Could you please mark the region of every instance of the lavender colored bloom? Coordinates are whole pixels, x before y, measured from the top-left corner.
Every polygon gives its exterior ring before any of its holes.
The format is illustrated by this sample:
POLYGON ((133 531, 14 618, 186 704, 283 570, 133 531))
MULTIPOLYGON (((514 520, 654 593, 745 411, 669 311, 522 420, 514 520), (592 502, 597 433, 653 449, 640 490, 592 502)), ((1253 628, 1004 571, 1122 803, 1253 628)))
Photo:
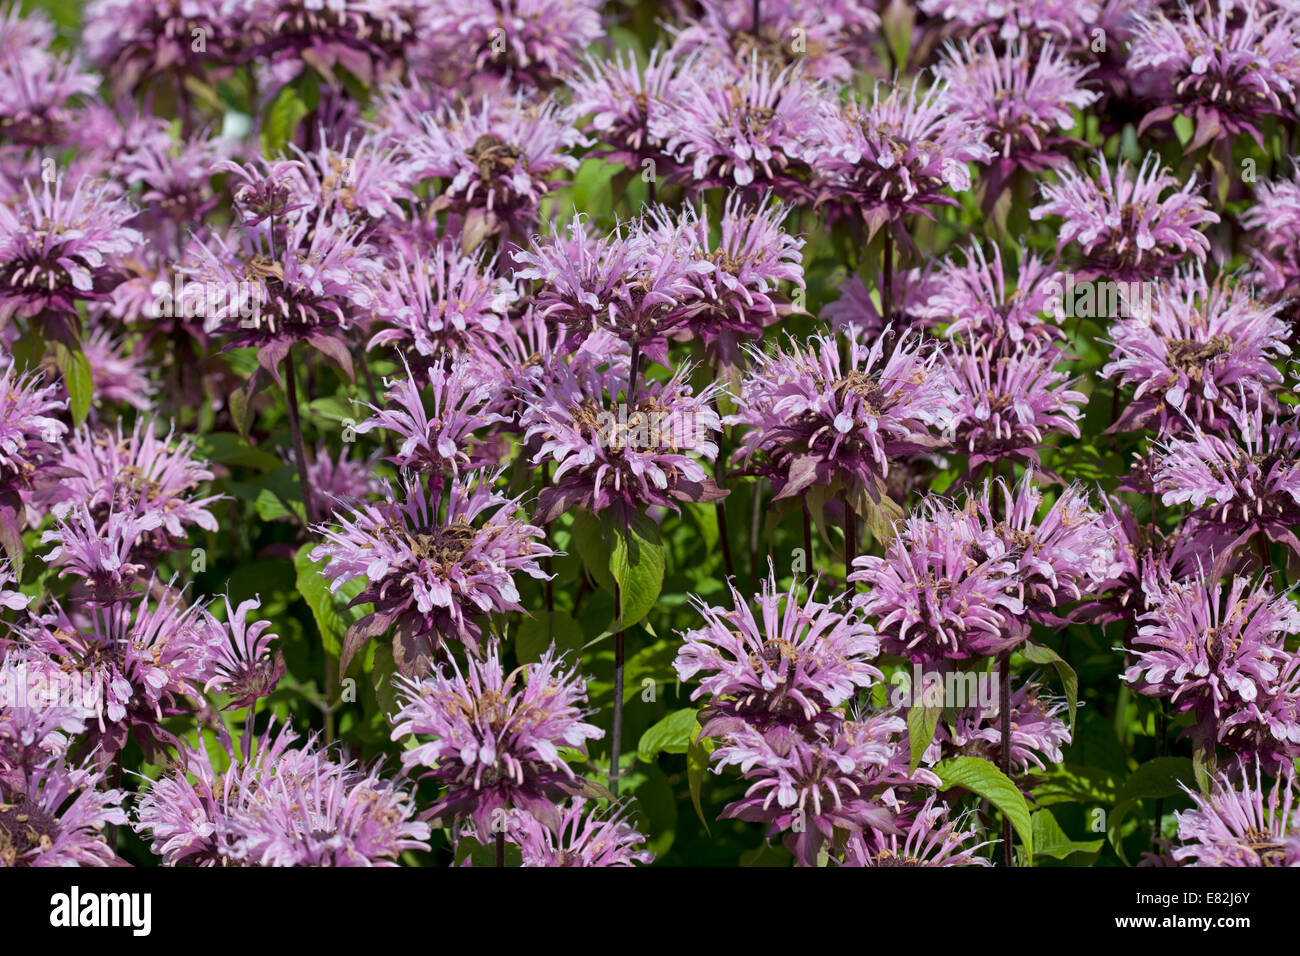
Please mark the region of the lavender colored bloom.
POLYGON ((421 118, 421 131, 406 147, 420 176, 449 180, 433 205, 434 211, 446 209, 459 220, 461 252, 470 253, 489 237, 500 235, 503 240, 518 240, 529 233, 538 217, 540 199, 560 184, 551 177, 560 170, 575 171, 579 161, 568 150, 587 143, 578 131, 567 124, 551 99, 532 104, 519 95, 508 97, 503 95, 486 96, 458 107, 447 105, 421 118))
POLYGON ((330 516, 367 499, 385 493, 385 485, 375 472, 378 454, 365 459, 349 458, 349 447, 346 443, 337 456, 332 456, 322 442, 308 463, 308 473, 314 498, 314 510, 317 515, 330 516))
POLYGON ((110 79, 118 92, 129 93, 149 81, 170 73, 180 85, 185 75, 200 75, 207 63, 230 56, 241 45, 237 39, 242 24, 236 21, 236 5, 183 0, 93 0, 86 5, 83 37, 87 58, 110 79), (195 30, 200 30, 203 41, 201 49, 195 49, 195 30))
POLYGON ((1265 117, 1294 117, 1296 99, 1295 84, 1300 78, 1300 24, 1294 11, 1257 0, 1240 0, 1229 5, 1205 8, 1200 15, 1184 2, 1179 20, 1172 20, 1159 10, 1137 18, 1130 46, 1128 69, 1142 78, 1143 92, 1160 105, 1146 114, 1139 127, 1139 135, 1152 124, 1182 116, 1195 117, 1195 134, 1184 148, 1188 154, 1215 140, 1228 140, 1246 131, 1264 148, 1261 126, 1265 117))
POLYGON ((495 274, 496 259, 485 262, 481 255, 466 256, 441 243, 431 253, 419 252, 410 263, 403 257, 388 274, 377 294, 377 317, 389 325, 370 338, 368 349, 383 345, 393 346, 414 368, 433 361, 444 349, 457 353, 474 349, 491 350, 520 294, 511 281, 495 274))
POLYGON ((811 486, 842 482, 859 514, 881 501, 891 461, 942 445, 944 431, 951 427, 955 399, 950 380, 936 348, 922 339, 904 334, 894 342, 888 333, 869 346, 852 340, 847 347, 847 363, 843 363, 836 340, 814 335, 805 350, 792 341, 769 352, 754 351, 754 363, 743 381, 737 412, 725 422, 749 427, 737 455, 749 459, 762 455, 762 469, 771 476, 778 499, 795 496, 811 486))
POLYGON ((1236 428, 1216 434, 1194 425, 1186 437, 1174 438, 1156 446, 1159 454, 1153 477, 1155 490, 1166 506, 1187 503, 1194 509, 1188 520, 1187 534, 1201 539, 1222 534, 1232 535, 1231 542, 1216 550, 1220 565, 1256 532, 1300 554, 1300 541, 1291 529, 1300 523, 1300 436, 1293 411, 1266 422, 1262 400, 1224 409, 1236 428))
POLYGON ((972 513, 957 510, 936 499, 927 499, 916 512, 906 518, 883 556, 859 556, 848 581, 868 584, 868 590, 854 597, 854 606, 875 621, 885 651, 925 663, 995 655, 1020 643, 1028 634, 1025 600, 1016 593, 1016 556, 1005 554, 972 513))
POLYGON ((816 144, 823 142, 830 123, 834 120, 834 101, 826 89, 808 77, 798 64, 779 69, 751 54, 745 69, 738 71, 695 57, 683 63, 678 75, 669 87, 663 109, 650 113, 649 133, 664 143, 663 151, 684 169, 682 176, 695 191, 722 186, 767 186, 786 196, 806 196, 816 144))
POLYGON ((625 57, 617 53, 609 60, 599 60, 589 56, 568 80, 572 98, 569 109, 575 117, 591 115, 590 123, 585 132, 599 142, 595 153, 630 169, 644 169, 645 160, 653 160, 656 174, 664 177, 678 171, 664 151, 665 141, 650 130, 653 124, 662 133, 666 127, 658 120, 658 114, 667 108, 667 100, 682 59, 679 48, 656 48, 650 52, 644 67, 640 67, 633 51, 625 51, 625 57))
MULTIPOLYGON (((832 333, 865 343, 878 339, 884 332, 885 322, 881 311, 860 275, 850 273, 838 287, 839 298, 821 308, 820 317, 830 323, 832 333)), ((935 280, 933 262, 901 272, 900 279, 892 284, 894 299, 890 317, 902 327, 927 330, 933 323, 929 318, 928 300, 943 290, 935 280)), ((877 271, 874 287, 882 296, 884 287, 883 274, 877 271)))
POLYGON ((244 601, 233 609, 226 595, 224 622, 209 615, 209 626, 223 638, 215 648, 212 672, 204 686, 205 692, 215 689, 230 696, 231 700, 223 709, 227 710, 254 706, 256 701, 272 693, 285 673, 285 663, 281 649, 271 654, 271 646, 278 636, 270 632, 271 622, 264 620, 248 622, 248 614, 261 606, 260 598, 244 601))
POLYGON ((90 98, 98 88, 98 78, 85 70, 78 59, 55 54, 47 47, 53 31, 47 19, 18 19, 19 5, 14 3, 0 28, 0 124, 7 144, 42 150, 70 145, 76 141, 77 104, 84 98, 90 98))
POLYGON ((392 866, 404 850, 428 850, 429 827, 414 819, 413 796, 403 780, 381 779, 378 765, 367 768, 337 759, 311 738, 300 748, 290 748, 296 736, 287 723, 272 737, 272 727, 259 740, 246 739, 243 753, 232 752, 228 741, 219 771, 202 737, 197 749, 182 745, 177 768, 156 780, 138 800, 133 827, 151 841, 151 849, 167 866, 392 866))
POLYGON ((431 57, 463 61, 467 76, 486 74, 545 87, 576 68, 581 53, 603 37, 600 5, 592 0, 476 0, 457 2, 434 0, 423 9, 423 27, 431 57))
POLYGON ((996 53, 990 40, 974 46, 968 43, 946 49, 946 60, 936 72, 946 84, 952 110, 985 127, 987 140, 994 153, 999 178, 1005 178, 1016 168, 1036 174, 1065 162, 1065 150, 1081 142, 1064 134, 1074 125, 1074 110, 1085 110, 1099 99, 1100 94, 1081 85, 1094 66, 1076 64, 1050 40, 1033 50, 1023 35, 1002 54, 996 53))
POLYGON ((795 310, 779 287, 785 281, 803 290, 802 242, 782 229, 790 208, 775 204, 768 195, 756 204, 746 202, 742 193, 733 190, 727 197, 718 226, 720 237, 716 244, 712 240, 707 203, 697 212, 692 208, 675 222, 665 206, 653 209, 654 225, 649 238, 669 249, 680 247, 690 258, 709 265, 709 269, 690 270, 690 279, 698 290, 687 300, 688 328, 730 367, 737 364, 740 340, 761 335, 763 328, 795 310))
POLYGON ((968 814, 953 816, 948 808, 932 794, 920 805, 901 815, 911 820, 897 819, 895 825, 907 827, 901 834, 868 830, 850 837, 842 865, 870 867, 931 867, 992 866, 991 860, 978 854, 979 850, 996 842, 991 840, 973 843, 982 833, 968 814))
POLYGON ((558 748, 585 748, 586 741, 601 739, 604 732, 585 721, 586 681, 547 651, 539 661, 519 667, 507 675, 501 663, 499 640, 490 640, 482 662, 468 657, 463 671, 453 658, 447 674, 441 665, 421 679, 398 678, 400 710, 392 717, 394 741, 413 735, 432 738, 403 752, 403 765, 429 767, 425 776, 447 786, 444 795, 424 814, 446 823, 455 818, 470 818, 480 833, 491 833, 494 815, 513 809, 524 810, 555 832, 564 824, 555 799, 584 791, 584 785, 558 748))
POLYGON ((1007 457, 1039 464, 1038 450, 1051 432, 1061 432, 1076 439, 1080 437, 1079 426, 1087 396, 1070 388, 1074 383, 1055 367, 1064 357, 1055 349, 1028 348, 1011 355, 996 355, 991 348, 955 347, 946 357, 957 398, 954 445, 969 456, 969 467, 972 471, 987 462, 997 462, 1007 457))
MULTIPOLYGON (((1279 680, 1293 655, 1283 647, 1287 636, 1300 633, 1300 613, 1287 597, 1275 597, 1266 585, 1253 585, 1237 575, 1225 586, 1203 571, 1184 581, 1162 581, 1151 610, 1138 619, 1139 626, 1133 646, 1134 661, 1122 675, 1140 694, 1168 698, 1179 712, 1190 711, 1198 722, 1191 732, 1196 741, 1215 742, 1225 737, 1224 723, 1279 694, 1279 680)), ((1300 744, 1300 728, 1293 715, 1275 726, 1283 744, 1294 754, 1300 744)))
POLYGON ((118 789, 103 789, 106 775, 101 771, 51 762, 29 774, 23 784, 12 789, 0 783, 0 867, 105 866, 124 865, 109 845, 103 832, 106 826, 126 824, 127 818, 121 807, 126 794, 118 789))
POLYGON ((3 542, 6 549, 11 550, 21 530, 21 494, 40 488, 62 474, 58 469, 59 449, 57 445, 69 429, 54 415, 67 407, 67 400, 59 398, 57 385, 44 385, 41 373, 19 374, 11 364, 0 375, 0 528, 4 532, 3 542))
POLYGON ((0 694, 6 703, 0 709, 0 791, 22 789, 29 774, 67 756, 73 740, 86 729, 86 722, 94 713, 75 686, 69 687, 61 671, 49 660, 21 649, 11 649, 0 658, 0 694))
POLYGON ((205 461, 196 457, 194 438, 186 436, 175 437, 174 427, 165 438, 158 438, 155 420, 139 417, 130 433, 125 433, 120 424, 112 431, 85 426, 73 432, 60 460, 66 476, 47 494, 56 518, 79 506, 100 518, 111 510, 149 523, 149 527, 140 526, 136 532, 158 531, 141 544, 140 553, 152 557, 182 547, 193 527, 215 532, 219 526, 209 507, 225 496, 217 495, 201 496, 195 491, 215 477, 205 461))
POLYGON ((653 862, 653 853, 638 847, 645 842, 645 837, 627 818, 627 810, 621 807, 604 812, 587 807, 587 800, 575 796, 562 812, 558 826, 554 831, 526 814, 512 836, 519 846, 524 867, 583 867, 632 866, 638 863, 647 864, 653 862))
POLYGON ((179 592, 164 588, 156 600, 143 593, 135 603, 124 602, 71 614, 55 600, 46 612, 19 627, 16 633, 31 653, 42 656, 85 685, 103 691, 92 695, 96 707, 88 743, 99 746, 95 758, 105 764, 125 745, 129 732, 137 731, 136 741, 150 754, 155 752, 154 743, 174 740, 162 726, 163 718, 189 711, 189 704, 181 699, 198 696, 216 654, 214 635, 200 607, 187 605, 179 592))
MULTIPOLYGON (((1071 729, 1062 718, 1068 708, 1065 701, 1046 698, 1038 684, 1027 683, 1011 692, 1010 762, 1013 773, 1022 777, 1033 769, 1046 770, 1048 764, 1060 764, 1064 759, 1061 748, 1072 741, 1071 729)), ((1001 719, 996 706, 991 709, 968 707, 958 709, 952 721, 940 721, 933 741, 926 751, 924 759, 931 764, 953 756, 979 756, 1001 767, 1002 744, 1001 719)))
POLYGON ((91 330, 82 341, 83 351, 91 369, 95 404, 101 407, 105 405, 129 405, 143 412, 152 408, 156 386, 148 377, 144 369, 144 360, 127 349, 120 338, 115 337, 106 327, 91 330))
POLYGON ((141 242, 141 233, 125 224, 136 212, 126 201, 116 197, 109 185, 82 178, 68 189, 61 177, 52 185, 46 181, 35 191, 30 180, 24 183, 23 194, 15 204, 0 203, 0 329, 15 315, 35 320, 56 337, 66 337, 78 326, 77 303, 103 299, 116 270, 116 260, 129 253, 141 242))
POLYGON ((1282 379, 1273 362, 1290 354, 1287 324, 1280 318, 1281 304, 1266 305, 1252 298, 1248 289, 1219 280, 1209 283, 1200 268, 1179 273, 1167 283, 1158 284, 1152 296, 1127 302, 1127 315, 1112 325, 1113 355, 1101 374, 1118 380, 1119 386, 1135 385, 1134 398, 1113 427, 1123 430, 1157 422, 1161 434, 1184 431, 1189 423, 1207 427, 1226 426, 1223 406, 1244 395, 1248 401, 1272 404, 1269 390, 1282 379))
POLYGON ((279 230, 271 217, 266 231, 245 230, 233 248, 217 234, 211 244, 199 243, 195 261, 184 270, 193 277, 186 290, 207 300, 205 331, 227 336, 226 348, 255 347, 259 364, 280 383, 280 364, 294 344, 302 341, 334 360, 351 377, 353 364, 344 333, 356 316, 373 305, 374 299, 368 280, 377 279, 382 267, 355 231, 348 232, 328 222, 313 223, 301 217, 279 230))
POLYGON ((1172 851, 1173 858, 1185 866, 1269 867, 1300 866, 1300 822, 1295 812, 1297 790, 1294 772, 1288 768, 1282 771, 1270 789, 1264 784, 1257 768, 1253 784, 1244 769, 1239 786, 1226 774, 1219 774, 1209 795, 1187 791, 1196 808, 1177 813, 1179 846, 1172 851))
POLYGON ((468 451, 475 434, 506 418, 486 408, 494 393, 494 383, 478 378, 470 361, 462 359, 448 365, 437 364, 428 370, 427 377, 432 394, 432 413, 426 412, 417 377, 407 368, 407 378, 388 382, 388 405, 381 409, 369 406, 375 414, 356 425, 356 433, 363 434, 376 429, 387 429, 402 441, 397 453, 388 459, 399 467, 419 474, 456 475, 473 464, 468 451))
POLYGON ((345 229, 358 225, 371 226, 388 218, 404 220, 406 216, 402 203, 416 200, 412 187, 414 179, 412 165, 399 152, 371 135, 358 136, 354 142, 351 134, 346 134, 338 147, 323 142, 312 152, 303 151, 294 143, 290 147, 299 160, 293 176, 301 180, 297 187, 307 208, 312 209, 315 218, 328 220, 345 229))
MULTIPOLYGON (((905 721, 896 717, 887 720, 847 721, 807 736, 788 730, 765 733, 744 724, 728 734, 712 755, 716 773, 728 766, 737 766, 750 784, 742 798, 728 805, 721 816, 767 824, 771 836, 780 834, 800 865, 813 866, 838 828, 856 834, 868 829, 897 832, 892 813, 881 798, 881 791, 896 783, 893 773, 897 753, 895 737, 905 729, 905 721)), ((920 768, 913 776, 915 782, 937 786, 938 777, 920 768)))
POLYGON ((1058 170, 1059 183, 1046 182, 1040 187, 1044 201, 1029 212, 1034 221, 1049 215, 1062 217, 1057 246, 1058 253, 1076 244, 1082 253, 1086 278, 1104 276, 1115 281, 1133 281, 1162 274, 1189 255, 1202 263, 1209 250, 1209 240, 1197 227, 1219 221, 1205 197, 1199 195, 1194 174, 1180 189, 1173 174, 1161 166, 1157 154, 1148 154, 1134 175, 1128 162, 1121 162, 1112 173, 1103 153, 1098 153, 1098 179, 1092 179, 1070 166, 1058 170))
POLYGON ((1055 345, 1065 337, 1062 329, 1043 318, 1044 312, 1056 316, 1060 310, 1061 274, 1034 253, 1027 251, 1013 282, 1009 277, 998 244, 992 244, 992 257, 988 256, 979 242, 972 242, 964 251, 963 261, 950 257, 942 261, 930 279, 928 300, 916 307, 916 316, 928 324, 947 323, 946 336, 994 347, 1002 354, 1033 346, 1044 347, 1055 345))
POLYGON ((1249 252, 1254 268, 1247 278, 1254 285, 1261 288, 1274 298, 1293 297, 1300 289, 1300 169, 1294 164, 1291 178, 1262 182, 1256 188, 1255 202, 1241 214, 1241 225, 1250 232, 1252 240, 1249 252))
POLYGON ((733 610, 708 605, 698 599, 693 600, 706 626, 685 632, 673 667, 681 681, 700 680, 690 699, 710 698, 700 716, 705 736, 720 736, 745 724, 765 731, 771 726, 802 726, 825 723, 829 712, 884 677, 869 661, 879 653, 880 643, 872 628, 854 614, 815 600, 813 587, 802 607, 798 602, 795 582, 784 596, 777 591, 774 571, 770 570, 757 598, 762 622, 734 586, 730 586, 733 610))
POLYGON ((397 0, 330 0, 324 3, 307 3, 300 0, 250 0, 240 9, 241 23, 235 31, 248 36, 242 57, 255 63, 265 63, 283 83, 291 80, 309 67, 331 77, 335 68, 343 68, 364 84, 379 83, 395 78, 402 70, 402 55, 412 44, 417 12, 397 0))
POLYGON ((950 110, 948 85, 941 81, 924 90, 916 83, 901 86, 876 82, 868 99, 852 100, 842 115, 832 120, 823 139, 828 145, 816 147, 815 163, 818 175, 818 203, 828 203, 831 218, 861 217, 871 236, 888 224, 901 242, 911 243, 906 230, 901 228, 903 217, 917 212, 930 216, 929 206, 958 204, 944 189, 962 192, 972 187, 967 162, 988 162, 992 154, 983 141, 985 134, 982 124, 950 110))
POLYGON ((1086 491, 1078 483, 1065 486, 1044 514, 1040 514, 1043 494, 1035 485, 1032 470, 1013 488, 1001 481, 985 488, 977 501, 971 503, 990 538, 978 541, 972 553, 977 560, 1005 561, 1015 568, 1014 578, 1009 583, 1033 620, 1049 624, 1063 623, 1058 613, 1064 605, 1082 600, 1085 595, 1118 573, 1121 567, 1115 555, 1117 543, 1111 518, 1093 508, 1086 491))
POLYGON ((602 370, 585 360, 558 366, 551 380, 526 383, 528 404, 520 417, 526 443, 534 443, 533 464, 554 461, 553 483, 539 495, 538 520, 545 524, 577 506, 599 514, 611 508, 625 519, 654 505, 677 509, 680 501, 707 502, 724 496, 701 462, 712 462, 719 451, 713 436, 722 426, 712 403, 718 387, 712 385, 696 396, 688 383, 692 367, 683 363, 667 381, 641 381, 634 402, 625 395, 631 363, 621 360, 602 370))
POLYGON ((140 558, 142 539, 162 526, 162 514, 152 513, 141 515, 109 509, 102 520, 82 504, 56 516, 55 526, 42 533, 41 544, 56 543, 44 558, 51 566, 60 568, 60 577, 71 574, 82 580, 89 593, 85 600, 92 605, 107 605, 137 597, 136 584, 149 576, 151 567, 140 558))
POLYGON ((404 500, 390 496, 378 505, 360 504, 347 515, 336 515, 337 526, 317 526, 325 541, 312 551, 312 561, 326 561, 323 572, 333 593, 349 580, 364 579, 368 585, 354 600, 355 604, 374 603, 375 611, 348 628, 339 662, 343 669, 368 638, 393 631, 394 655, 400 669, 409 674, 425 670, 445 638, 455 638, 476 651, 481 630, 474 617, 490 613, 522 610, 513 577, 519 570, 538 580, 547 577, 537 562, 553 552, 539 541, 544 531, 515 517, 521 503, 491 490, 496 476, 477 472, 451 480, 449 501, 440 509, 441 493, 424 491, 416 485, 403 485, 404 500))

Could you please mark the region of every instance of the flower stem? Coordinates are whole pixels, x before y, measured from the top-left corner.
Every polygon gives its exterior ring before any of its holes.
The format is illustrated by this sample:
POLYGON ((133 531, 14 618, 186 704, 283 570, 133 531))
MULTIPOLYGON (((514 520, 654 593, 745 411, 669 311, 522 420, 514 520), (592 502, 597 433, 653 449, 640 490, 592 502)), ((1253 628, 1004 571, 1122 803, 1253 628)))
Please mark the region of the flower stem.
POLYGON ((856 556, 856 516, 850 504, 847 490, 842 493, 842 500, 844 511, 844 522, 843 526, 844 534, 846 577, 846 587, 848 575, 852 572, 853 561, 856 556))
POLYGON ((889 328, 892 322, 893 296, 893 239, 887 228, 884 232, 883 265, 882 314, 884 327, 889 328))
POLYGON ((811 516, 807 501, 806 494, 802 500, 803 541, 804 545, 804 556, 807 567, 811 570, 812 558, 811 516))
MULTIPOLYGON (((1010 678, 1010 651, 1004 651, 999 658, 999 701, 1001 741, 1000 760, 1002 773, 1009 778, 1011 771, 1011 703, 1010 678)), ((1004 863, 1008 868, 1014 865, 1010 817, 1004 812, 1002 816, 1002 839, 1004 847, 1004 863)))
POLYGON ((504 830, 498 830, 495 835, 495 867, 500 868, 505 868, 505 853, 504 830))
POLYGON ((292 345, 285 357, 283 365, 284 383, 296 465, 298 471, 300 487, 304 505, 304 512, 308 526, 316 523, 316 518, 311 484, 307 467, 298 408, 296 372, 292 345))
POLYGON ((638 382, 640 359, 641 354, 639 342, 634 341, 631 345, 629 380, 628 392, 625 401, 629 410, 629 414, 637 407, 636 392, 638 382))
POLYGON ((753 0, 752 7, 752 28, 753 34, 756 39, 759 35, 760 23, 761 23, 760 14, 760 10, 761 0, 753 0))
POLYGON ((609 778, 609 789, 617 797, 619 790, 621 737, 623 718, 623 703, 625 632, 621 630, 615 637, 614 704, 611 732, 611 760, 609 778))

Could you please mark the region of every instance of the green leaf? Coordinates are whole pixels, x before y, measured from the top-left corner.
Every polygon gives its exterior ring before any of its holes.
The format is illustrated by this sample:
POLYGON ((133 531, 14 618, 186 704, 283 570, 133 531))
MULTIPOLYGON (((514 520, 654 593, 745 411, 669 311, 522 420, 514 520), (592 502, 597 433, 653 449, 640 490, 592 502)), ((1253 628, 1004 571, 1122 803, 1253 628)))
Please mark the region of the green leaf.
POLYGON ((63 376, 70 400, 70 409, 74 424, 79 425, 84 421, 89 411, 93 395, 93 375, 89 361, 80 347, 70 348, 62 342, 55 342, 55 356, 56 364, 63 376))
POLYGON ((385 716, 395 713, 398 709, 397 692, 393 682, 396 671, 391 644, 376 644, 373 665, 371 672, 371 681, 378 701, 385 716))
POLYGON ((587 572, 597 584, 611 594, 615 593, 616 585, 610 573, 610 555, 603 525, 593 514, 585 510, 575 511, 572 529, 572 540, 587 572))
POLYGON ((1105 840, 1073 841, 1066 835, 1050 811, 1042 808, 1032 814, 1032 825, 1035 849, 1040 856, 1044 855, 1060 860, 1076 853, 1092 854, 1099 852, 1105 840))
POLYGON ((982 758, 965 756, 948 759, 935 766, 934 771, 941 779, 943 788, 960 787, 987 799, 1006 815, 1019 836, 1025 848, 1028 864, 1032 866, 1034 848, 1032 824, 1029 810, 1024 797, 1014 783, 990 762, 982 758))
POLYGON ((640 739, 638 746, 638 758, 647 763, 653 763, 660 752, 676 754, 687 753, 697 725, 696 710, 689 708, 676 711, 668 715, 646 730, 640 739))
POLYGON ((305 521, 305 511, 302 500, 301 489, 296 468, 285 465, 267 475, 262 486, 258 488, 254 504, 258 516, 265 522, 285 517, 295 517, 300 521, 305 521))
POLYGON ((711 835, 709 824, 702 810, 701 799, 702 783, 709 764, 709 757, 715 746, 713 740, 701 737, 702 729, 698 722, 693 727, 691 742, 687 752, 688 785, 693 806, 707 834, 711 835))
POLYGON ((609 569, 619 589, 617 605, 619 629, 626 629, 644 618, 654 606, 662 589, 665 567, 665 559, 657 525, 646 515, 635 515, 627 526, 612 524, 606 526, 610 542, 610 556, 609 569))
POLYGON ((1115 805, 1107 821, 1107 835, 1121 860, 1127 864, 1128 860, 1122 842, 1122 824, 1139 801, 1145 798, 1165 798, 1182 794, 1182 783, 1190 784, 1196 779, 1192 759, 1177 757, 1159 757, 1141 765, 1132 773, 1117 794, 1115 805))
MULTIPOLYGON (((912 773, 917 769, 926 751, 933 739, 943 710, 942 706, 926 706, 922 704, 916 704, 907 711, 907 724, 909 735, 910 763, 909 768, 912 773)), ((913 693, 921 693, 918 689, 913 693)))
POLYGON ((1053 650, 1044 646, 1027 642, 1021 650, 1029 662, 1039 664, 1050 664, 1054 666, 1061 681, 1065 692, 1070 718, 1071 730, 1074 726, 1077 712, 1078 682, 1077 674, 1070 665, 1053 650))
POLYGON ((261 147, 264 156, 273 157, 280 155, 287 143, 291 141, 301 120, 307 115, 308 109, 301 99, 296 88, 291 85, 285 85, 269 108, 261 132, 261 147))
POLYGON ((343 584, 335 594, 331 594, 323 574, 324 562, 312 562, 309 555, 314 545, 305 543, 295 554, 294 563, 297 574, 297 585, 299 592, 312 611, 326 652, 337 658, 341 651, 343 635, 349 627, 367 613, 370 606, 366 604, 350 608, 346 605, 363 590, 367 583, 366 578, 358 578, 343 584))

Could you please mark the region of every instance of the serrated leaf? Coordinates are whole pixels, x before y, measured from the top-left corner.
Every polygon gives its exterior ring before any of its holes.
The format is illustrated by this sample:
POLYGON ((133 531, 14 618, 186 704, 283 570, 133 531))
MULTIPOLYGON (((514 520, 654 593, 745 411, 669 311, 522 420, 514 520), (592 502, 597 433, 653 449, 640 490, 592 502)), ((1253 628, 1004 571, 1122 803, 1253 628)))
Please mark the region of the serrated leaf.
POLYGON ((995 766, 983 758, 965 756, 948 759, 935 766, 933 770, 941 779, 943 788, 960 787, 988 800, 1007 816, 1024 845, 1028 864, 1032 866, 1034 849, 1032 823, 1027 803, 1017 786, 995 766))
POLYGON ((1067 836, 1049 810, 1043 809, 1032 813, 1032 823, 1035 850, 1041 856, 1049 856, 1055 859, 1064 859, 1076 853, 1098 853, 1105 841, 1101 839, 1082 841, 1074 841, 1067 836))
POLYGON ((618 628, 625 629, 635 624, 647 615, 658 599, 662 587, 665 569, 665 559, 657 525, 645 515, 637 515, 625 526, 614 524, 606 526, 609 543, 609 571, 618 587, 618 628))
POLYGON ((611 594, 615 592, 616 586, 610 571, 610 556, 603 526, 597 518, 586 510, 575 511, 572 527, 572 541, 588 573, 597 584, 611 594))
POLYGON ((342 585, 336 593, 331 594, 323 574, 324 562, 312 562, 309 555, 314 545, 306 543, 295 552, 294 565, 297 572, 297 585, 299 592, 311 610, 326 652, 337 659, 340 653, 344 634, 350 626, 368 613, 370 605, 346 606, 366 587, 367 579, 357 578, 342 585))
POLYGON ((1107 819, 1107 835, 1121 860, 1127 865, 1128 861, 1122 842, 1121 826, 1135 805, 1144 798, 1166 798, 1183 793, 1181 784, 1193 782, 1196 776, 1192 760, 1180 757, 1159 757, 1141 765, 1132 773, 1118 792, 1115 805, 1107 819))
POLYGON ((907 717, 910 757, 909 770, 913 772, 917 769, 925 753, 933 739, 943 710, 942 706, 926 706, 921 703, 908 708, 907 717))

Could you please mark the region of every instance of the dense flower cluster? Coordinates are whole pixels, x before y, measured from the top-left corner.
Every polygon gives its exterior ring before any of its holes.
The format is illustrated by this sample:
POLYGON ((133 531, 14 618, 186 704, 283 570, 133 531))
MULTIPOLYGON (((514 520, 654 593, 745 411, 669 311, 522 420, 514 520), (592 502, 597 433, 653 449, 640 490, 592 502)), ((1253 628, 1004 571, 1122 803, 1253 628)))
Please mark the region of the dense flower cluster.
POLYGON ((1300 336, 1300 12, 1292 0, 663 0, 92 0, 81 8, 38 0, 0 5, 0 866, 682 866, 1297 865, 1294 763, 1300 756, 1300 367, 1292 362, 1300 336))

